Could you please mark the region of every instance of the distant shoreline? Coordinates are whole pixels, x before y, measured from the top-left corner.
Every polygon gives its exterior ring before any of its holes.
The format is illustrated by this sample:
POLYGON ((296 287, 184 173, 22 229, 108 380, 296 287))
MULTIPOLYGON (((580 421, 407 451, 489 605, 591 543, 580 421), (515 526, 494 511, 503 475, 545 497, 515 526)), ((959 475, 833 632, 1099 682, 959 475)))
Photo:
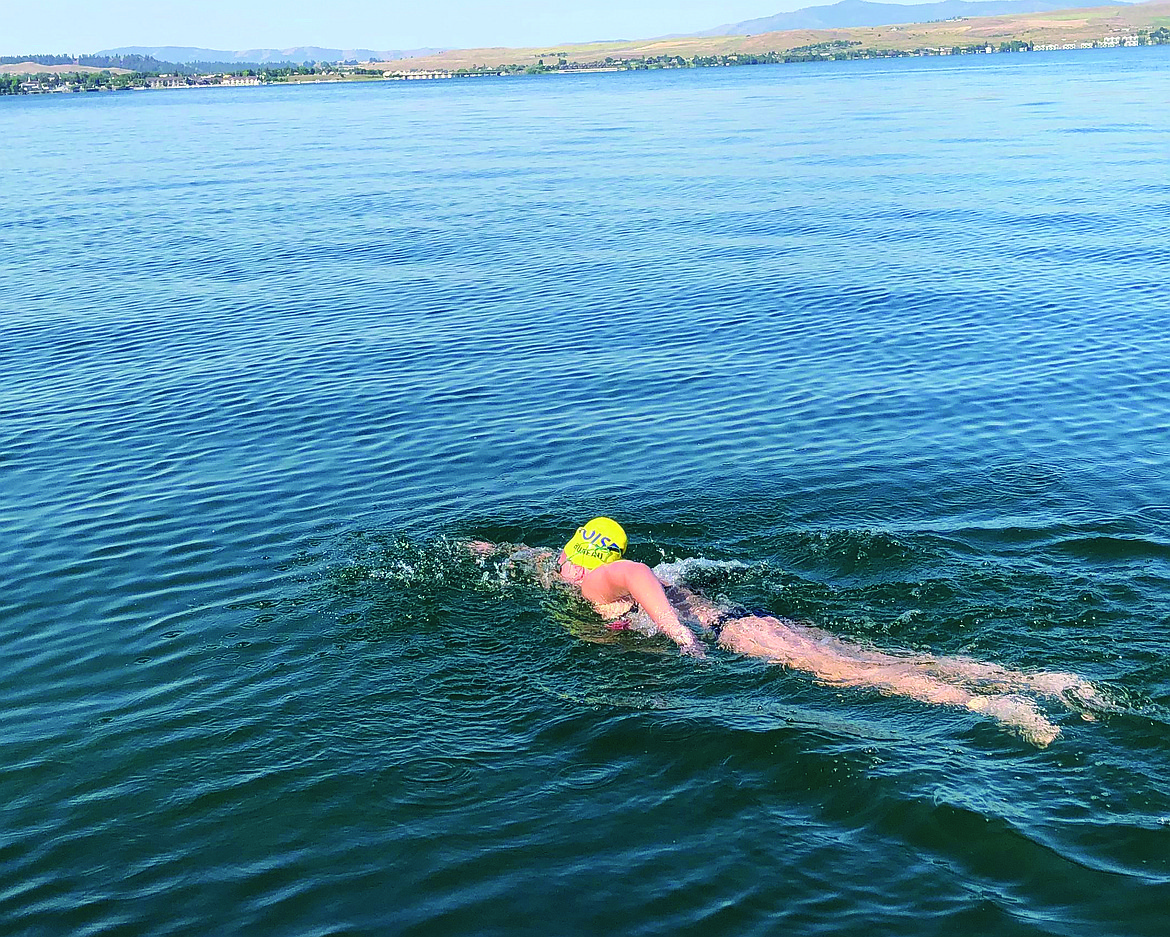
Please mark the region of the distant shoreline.
POLYGON ((1162 2, 1015 15, 952 19, 938 22, 884 26, 774 32, 751 36, 686 37, 669 39, 589 43, 550 49, 466 49, 386 62, 242 67, 234 70, 219 63, 209 73, 191 74, 193 67, 169 65, 173 72, 102 68, 103 63, 151 68, 168 64, 141 57, 123 59, 91 57, 92 63, 41 65, 31 61, 0 65, 0 94, 22 94, 383 80, 425 80, 586 73, 864 59, 1010 53, 1170 44, 1170 0, 1162 2))
POLYGON ((799 63, 967 55, 1007 54, 1032 52, 1170 45, 1170 31, 1162 30, 1166 35, 1138 41, 1138 37, 1061 44, 1028 43, 1017 40, 1000 43, 999 47, 986 45, 889 50, 860 48, 858 44, 837 40, 780 53, 770 52, 756 55, 698 56, 688 60, 677 55, 593 63, 560 62, 556 65, 476 67, 456 69, 410 69, 384 70, 347 66, 299 67, 296 74, 274 75, 264 72, 183 75, 130 73, 120 69, 87 69, 77 72, 62 71, 0 74, 0 95, 190 89, 217 87, 250 87, 297 84, 321 84, 515 77, 519 75, 563 75, 799 63))

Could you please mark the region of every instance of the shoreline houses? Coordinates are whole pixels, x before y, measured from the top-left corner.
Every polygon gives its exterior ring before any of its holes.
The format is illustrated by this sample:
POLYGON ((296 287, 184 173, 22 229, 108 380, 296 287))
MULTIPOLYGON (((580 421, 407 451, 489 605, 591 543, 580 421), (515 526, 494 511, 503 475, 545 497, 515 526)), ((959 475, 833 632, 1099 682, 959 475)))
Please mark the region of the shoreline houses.
POLYGON ((1138 35, 1114 35, 1095 41, 1085 41, 1077 43, 1052 43, 1042 44, 1038 43, 1033 45, 1033 51, 1056 51, 1080 49, 1128 47, 1137 47, 1142 44, 1138 35))
POLYGON ((203 75, 193 76, 171 75, 150 76, 140 79, 140 85, 115 86, 108 82, 91 85, 74 80, 70 81, 69 76, 47 75, 35 75, 19 82, 19 93, 29 94, 67 93, 84 91, 93 92, 107 92, 126 89, 137 90, 229 86, 258 86, 267 82, 257 76, 225 75, 203 75))
POLYGON ((258 86, 264 82, 257 76, 248 76, 225 74, 221 75, 200 75, 194 76, 172 75, 164 75, 146 78, 146 86, 151 89, 220 86, 258 86))
POLYGON ((390 80, 423 80, 446 79, 455 78, 455 73, 448 71, 437 70, 417 71, 392 71, 388 70, 382 72, 382 78, 390 80))

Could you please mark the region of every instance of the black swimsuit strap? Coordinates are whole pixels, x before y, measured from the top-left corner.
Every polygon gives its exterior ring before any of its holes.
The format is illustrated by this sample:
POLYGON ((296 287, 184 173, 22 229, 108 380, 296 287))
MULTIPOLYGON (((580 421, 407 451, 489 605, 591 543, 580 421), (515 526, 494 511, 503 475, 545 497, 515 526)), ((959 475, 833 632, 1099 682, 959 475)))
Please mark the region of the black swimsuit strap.
POLYGON ((729 621, 749 616, 753 613, 743 605, 737 605, 722 611, 712 620, 707 625, 708 630, 717 638, 720 636, 725 624, 729 621))

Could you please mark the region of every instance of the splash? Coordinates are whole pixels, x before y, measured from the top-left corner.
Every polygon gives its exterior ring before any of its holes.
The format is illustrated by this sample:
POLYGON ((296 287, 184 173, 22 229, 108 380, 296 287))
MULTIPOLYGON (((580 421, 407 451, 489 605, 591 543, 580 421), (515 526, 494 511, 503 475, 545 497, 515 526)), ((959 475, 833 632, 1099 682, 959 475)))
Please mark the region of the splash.
POLYGON ((735 560, 713 560, 700 557, 695 557, 672 561, 663 561, 652 568, 658 579, 668 586, 677 586, 682 585, 697 572, 745 570, 750 568, 748 564, 735 560))

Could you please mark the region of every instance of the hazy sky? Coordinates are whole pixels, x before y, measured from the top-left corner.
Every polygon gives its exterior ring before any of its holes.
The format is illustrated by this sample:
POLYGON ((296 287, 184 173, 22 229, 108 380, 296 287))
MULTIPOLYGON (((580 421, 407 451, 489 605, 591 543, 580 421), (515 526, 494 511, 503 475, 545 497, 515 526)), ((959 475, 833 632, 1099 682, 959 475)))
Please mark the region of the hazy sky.
POLYGON ((0 16, 0 54, 81 53, 129 45, 175 45, 235 50, 313 45, 332 48, 405 49, 424 47, 526 46, 601 39, 646 38, 669 33, 688 32, 830 2, 834 0, 577 0, 379 0, 198 0, 182 3, 135 0, 1 0, 6 8, 0 16))

